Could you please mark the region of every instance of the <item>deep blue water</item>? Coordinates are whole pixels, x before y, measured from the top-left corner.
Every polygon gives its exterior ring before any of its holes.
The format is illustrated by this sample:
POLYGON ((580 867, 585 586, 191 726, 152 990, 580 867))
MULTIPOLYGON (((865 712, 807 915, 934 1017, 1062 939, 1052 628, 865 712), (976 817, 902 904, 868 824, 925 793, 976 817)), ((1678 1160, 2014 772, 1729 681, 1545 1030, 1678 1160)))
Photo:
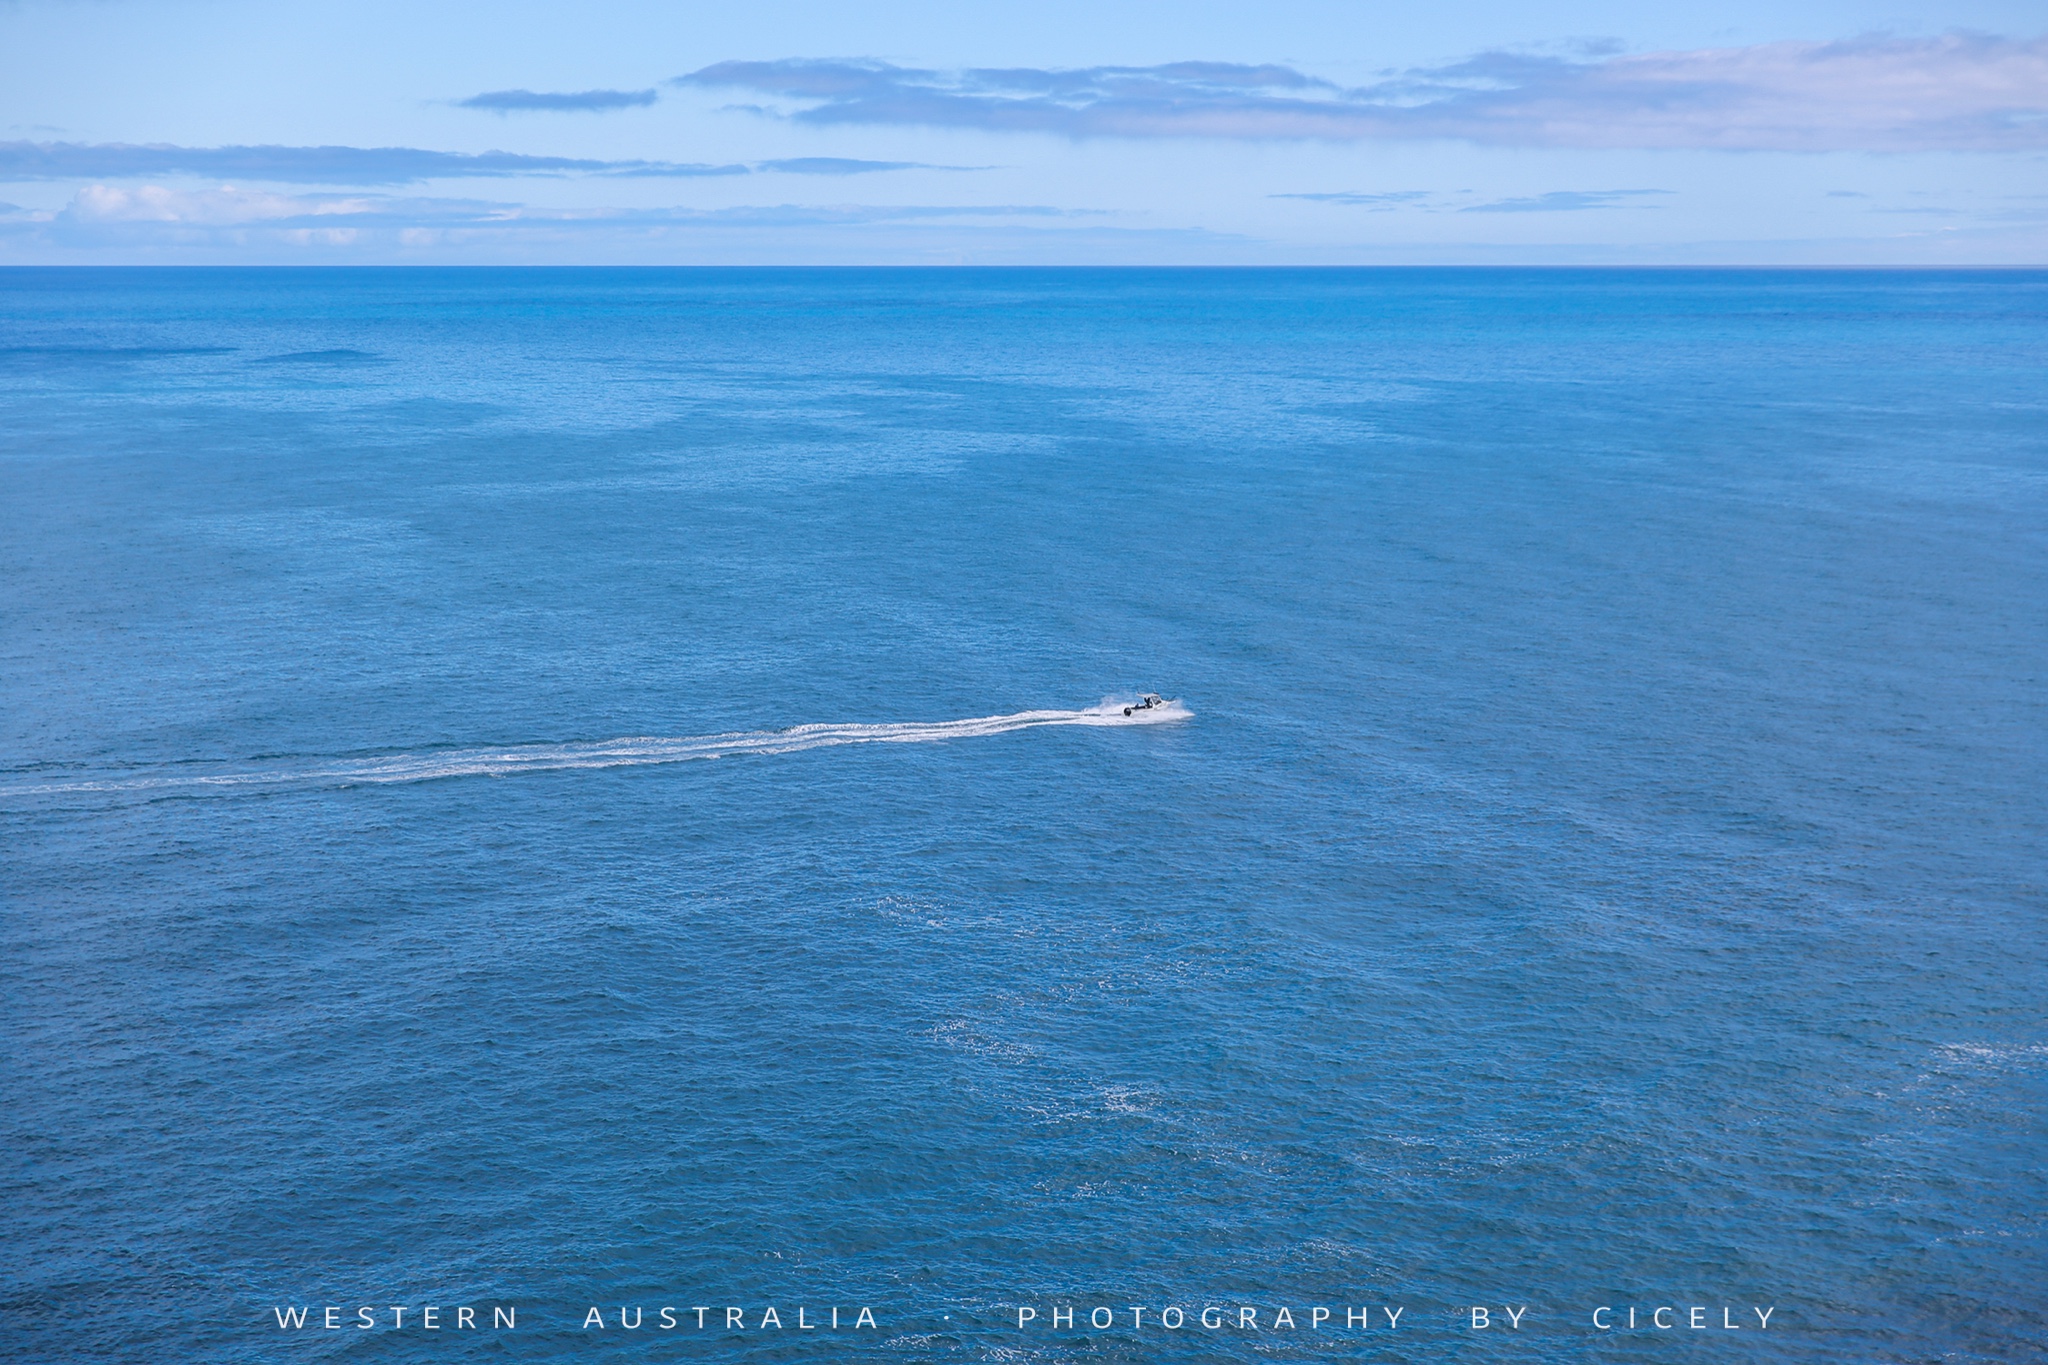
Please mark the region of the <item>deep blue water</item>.
POLYGON ((2005 1361, 2048 1351, 2048 878, 2048 274, 1460 271, 177 271, 0 271, 0 1133, 0 1355, 32 1361, 921 1360, 2005 1361), (1192 713, 1160 724, 955 725, 1148 691, 1192 713), (889 722, 909 741, 811 746, 761 731, 889 722), (449 1331, 455 1306, 517 1306, 516 1330, 449 1331), (1377 1306, 1365 1331, 1309 1326, 1313 1306, 1377 1306), (834 1304, 877 1328, 800 1332, 834 1304), (1643 1313, 1636 1333, 1591 1326, 1600 1306, 1643 1313), (313 1326, 281 1332, 278 1305, 313 1306, 313 1326))

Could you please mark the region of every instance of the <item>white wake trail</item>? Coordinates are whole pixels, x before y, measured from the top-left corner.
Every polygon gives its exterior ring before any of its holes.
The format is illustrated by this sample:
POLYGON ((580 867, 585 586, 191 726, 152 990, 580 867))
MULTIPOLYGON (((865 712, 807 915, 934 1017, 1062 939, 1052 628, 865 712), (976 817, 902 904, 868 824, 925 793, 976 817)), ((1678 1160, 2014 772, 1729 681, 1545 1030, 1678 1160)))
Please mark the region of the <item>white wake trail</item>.
POLYGON ((1095 707, 1081 710, 1042 710, 941 722, 811 724, 782 729, 675 738, 643 737, 411 753, 339 762, 319 766, 66 782, 0 789, 0 798, 90 792, 157 792, 169 795, 234 789, 403 783, 466 776, 508 776, 526 772, 654 765, 748 754, 775 755, 826 747, 878 743, 926 743, 983 737, 1046 726, 1130 727, 1164 724, 1188 719, 1193 713, 1177 700, 1126 713, 1126 702, 1107 700, 1095 707))

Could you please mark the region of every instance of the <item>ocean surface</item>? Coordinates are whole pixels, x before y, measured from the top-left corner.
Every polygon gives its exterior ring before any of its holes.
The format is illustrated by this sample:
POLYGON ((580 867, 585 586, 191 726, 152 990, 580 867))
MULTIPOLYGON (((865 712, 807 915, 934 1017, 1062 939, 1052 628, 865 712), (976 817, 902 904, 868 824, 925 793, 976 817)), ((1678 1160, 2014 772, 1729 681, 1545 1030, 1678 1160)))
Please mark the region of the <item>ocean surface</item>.
POLYGON ((558 1361, 2021 1361, 2048 1350, 2048 272, 5 270, 0 288, 0 1356, 34 1362, 558 1361))

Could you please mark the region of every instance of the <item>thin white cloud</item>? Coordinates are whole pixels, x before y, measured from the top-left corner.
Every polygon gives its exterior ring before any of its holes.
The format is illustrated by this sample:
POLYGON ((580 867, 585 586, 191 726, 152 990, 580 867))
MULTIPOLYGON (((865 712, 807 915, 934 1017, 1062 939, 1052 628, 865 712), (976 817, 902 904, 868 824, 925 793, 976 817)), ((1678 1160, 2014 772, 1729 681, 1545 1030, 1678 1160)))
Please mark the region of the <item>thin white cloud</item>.
POLYGON ((129 187, 95 184, 80 189, 61 211, 36 216, 35 221, 68 238, 121 237, 156 229, 400 230, 425 228, 564 229, 659 225, 666 227, 803 227, 954 220, 1032 220, 1096 217, 1095 211, 1032 205, 768 205, 704 209, 682 207, 547 209, 495 201, 364 194, 285 193, 228 186, 192 190, 155 185, 129 187))
POLYGON ((244 225, 375 216, 394 201, 377 196, 302 195, 245 190, 230 186, 200 190, 182 190, 152 184, 132 188, 96 184, 80 190, 55 218, 64 224, 79 226, 149 223, 213 226, 244 225))
POLYGON ((1280 193, 1266 196, 1275 199, 1290 199, 1379 211, 1414 208, 1425 211, 1494 212, 1563 212, 1625 206, 1643 197, 1667 195, 1673 191, 1658 189, 1620 189, 1616 190, 1560 190, 1475 204, 1444 203, 1445 198, 1455 198, 1420 190, 1368 192, 1353 191, 1280 193))
POLYGON ((400 147, 304 146, 255 145, 196 148, 164 144, 12 142, 0 142, 0 182, 156 177, 178 175, 301 184, 394 185, 437 179, 580 175, 669 178, 747 174, 748 166, 637 160, 601 160, 492 151, 473 154, 400 147))
POLYGON ((924 170, 963 171, 985 170, 989 167, 944 165, 915 162, 866 160, 836 157, 813 156, 770 160, 753 163, 752 170, 796 174, 837 176, 913 169, 924 170))
POLYGON ((236 146, 193 148, 162 144, 97 144, 0 142, 0 182, 141 178, 180 175, 287 184, 387 186, 439 179, 582 176, 625 178, 691 178, 737 176, 760 172, 839 176, 913 169, 963 171, 985 168, 831 157, 803 157, 747 163, 710 164, 644 160, 606 160, 530 155, 498 151, 473 154, 398 147, 364 148, 345 146, 236 146))
POLYGON ((784 101, 785 116, 813 124, 907 124, 1086 136, 1360 140, 1449 138, 1502 146, 1810 151, 2028 150, 2048 147, 2048 40, 1954 33, 1923 39, 1868 37, 1832 42, 1780 42, 1743 47, 1572 58, 1491 52, 1451 65, 1393 73, 1374 85, 1350 89, 1289 67, 1189 62, 1142 68, 920 70, 862 61, 724 62, 676 79, 677 84, 742 89, 784 101))
POLYGON ((57 212, 0 213, 0 259, 172 261, 400 260, 434 258, 479 260, 616 259, 783 259, 882 251, 908 260, 974 248, 1032 256, 1035 242, 1065 241, 1083 255, 1111 252, 1142 260, 1145 241, 1207 251, 1225 238, 1195 230, 1138 230, 1110 226, 1102 212, 1026 204, 763 204, 718 208, 542 208, 515 203, 370 193, 302 193, 229 186, 195 189, 97 184, 80 188, 57 212))
POLYGON ((1460 212, 1570 212, 1626 206, 1647 207, 1638 201, 1648 196, 1669 195, 1671 191, 1656 189, 1625 189, 1596 191, 1552 191, 1532 196, 1514 197, 1463 207, 1460 212))
POLYGON ((605 112, 652 105, 659 96, 656 90, 625 91, 604 89, 575 92, 538 92, 522 89, 511 89, 481 93, 456 102, 457 106, 500 113, 527 112, 605 112))
POLYGON ((1369 192, 1353 191, 1281 193, 1266 196, 1275 199, 1299 200, 1347 206, 1365 207, 1380 211, 1388 211, 1402 207, 1421 204, 1432 197, 1431 192, 1423 190, 1369 192))

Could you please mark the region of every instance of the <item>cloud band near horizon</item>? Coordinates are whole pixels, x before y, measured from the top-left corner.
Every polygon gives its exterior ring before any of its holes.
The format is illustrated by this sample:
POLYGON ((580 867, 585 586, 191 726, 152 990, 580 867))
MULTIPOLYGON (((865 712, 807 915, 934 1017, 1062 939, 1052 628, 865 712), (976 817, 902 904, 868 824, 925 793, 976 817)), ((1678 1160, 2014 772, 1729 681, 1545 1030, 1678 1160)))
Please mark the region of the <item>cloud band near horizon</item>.
POLYGON ((629 178, 685 178, 739 176, 766 172, 838 176, 910 169, 967 170, 976 168, 831 157, 799 157, 748 163, 710 164, 639 160, 598 160, 501 152, 455 153, 413 148, 301 147, 265 145, 193 148, 162 144, 96 144, 0 142, 0 183, 85 179, 123 179, 179 175, 276 183, 381 186, 445 179, 578 175, 629 178))
POLYGON ((429 229, 574 231, 640 227, 805 227, 941 221, 1084 220, 1103 216, 1097 211, 1028 204, 804 205, 746 205, 707 209, 691 207, 564 209, 485 200, 393 196, 374 192, 349 194, 233 188, 177 189, 156 185, 127 188, 96 184, 79 189, 62 210, 34 213, 0 207, 0 236, 51 235, 77 240, 250 229, 334 232, 429 229))
POLYGON ((921 70, 868 61, 790 60, 718 63, 672 81, 681 86, 740 89, 790 102, 780 115, 810 124, 912 125, 1088 137, 1370 140, 1453 139, 1498 146, 1751 151, 2015 151, 2048 148, 2048 40, 1954 33, 1927 39, 1865 38, 1571 59, 1491 51, 1451 65, 1393 73, 1373 85, 1349 89, 1287 66, 1186 62, 1149 67, 921 70))

